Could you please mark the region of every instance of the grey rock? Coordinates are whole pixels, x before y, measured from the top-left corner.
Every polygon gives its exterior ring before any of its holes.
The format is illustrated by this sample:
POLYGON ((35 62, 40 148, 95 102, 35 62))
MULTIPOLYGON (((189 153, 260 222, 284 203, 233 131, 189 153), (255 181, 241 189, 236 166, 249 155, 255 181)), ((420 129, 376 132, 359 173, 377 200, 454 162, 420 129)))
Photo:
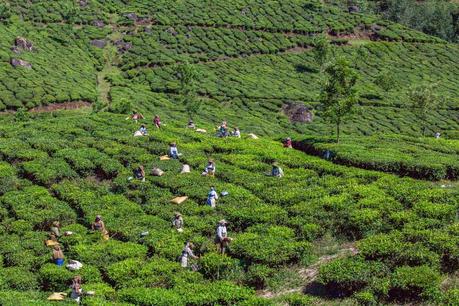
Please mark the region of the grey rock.
POLYGON ((351 13, 358 13, 360 12, 360 8, 359 7, 354 5, 355 6, 349 6, 348 8, 348 12, 351 13))
POLYGON ((104 21, 100 20, 95 20, 91 23, 95 26, 101 28, 103 28, 105 25, 104 21))
POLYGON ((11 59, 11 65, 14 67, 23 67, 29 69, 33 68, 32 67, 32 64, 26 61, 18 59, 13 59, 15 58, 11 59))
POLYGON ((32 42, 29 41, 22 37, 16 37, 15 42, 15 46, 20 49, 27 51, 33 51, 33 46, 32 42))
POLYGON ((95 39, 91 41, 91 45, 92 45, 98 48, 104 48, 106 45, 107 44, 105 40, 101 39, 95 39))

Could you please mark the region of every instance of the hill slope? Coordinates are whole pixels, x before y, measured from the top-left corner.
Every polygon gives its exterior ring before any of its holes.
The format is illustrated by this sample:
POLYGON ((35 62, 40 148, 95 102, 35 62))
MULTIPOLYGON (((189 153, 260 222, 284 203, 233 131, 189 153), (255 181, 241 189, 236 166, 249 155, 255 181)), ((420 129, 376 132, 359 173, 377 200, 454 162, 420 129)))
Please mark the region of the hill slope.
MULTIPOLYGON (((225 117, 234 121, 241 113, 245 115, 240 126, 261 133, 290 133, 290 124, 282 109, 289 101, 304 103, 312 110, 316 107, 319 84, 323 82, 310 51, 314 36, 326 31, 337 44, 336 53, 350 56, 357 50, 366 59, 356 62, 360 75, 361 103, 362 111, 344 127, 344 133, 370 134, 376 132, 392 132, 414 134, 415 120, 406 109, 406 93, 410 86, 427 82, 439 83, 438 92, 447 102, 442 109, 433 110, 429 121, 430 131, 454 131, 458 128, 457 72, 457 46, 369 15, 350 14, 332 6, 310 0, 306 1, 236 1, 156 2, 152 5, 139 1, 132 1, 128 4, 118 1, 103 2, 93 1, 59 1, 50 6, 44 1, 34 1, 30 6, 23 1, 7 1, 0 10, 4 40, 1 51, 3 83, 0 96, 0 109, 16 109, 22 105, 28 108, 44 104, 68 101, 108 102, 129 100, 142 109, 158 112, 165 116, 176 117, 180 106, 172 114, 156 108, 154 100, 162 100, 158 105, 176 101, 175 64, 187 61, 198 64, 200 92, 207 106, 223 108, 215 117, 214 122, 225 117), (389 70, 396 80, 394 88, 386 92, 378 86, 378 74, 389 70), (34 51, 22 51, 18 54, 11 50, 16 37, 23 37, 33 43, 34 51), (32 68, 13 68, 10 63, 14 58, 30 62, 32 68), (108 84, 101 85, 100 78, 108 80, 108 84), (214 13, 218 6, 220 14, 214 13)), ((329 133, 317 115, 312 125, 294 127, 297 132, 329 133)), ((201 120, 210 121, 204 115, 201 120)), ((202 113, 210 112, 205 107, 202 113)))
POLYGON ((83 305, 221 305, 398 304, 408 303, 458 304, 459 251, 457 211, 459 204, 457 181, 431 182, 427 180, 457 179, 457 140, 418 138, 419 124, 409 108, 407 92, 411 86, 434 82, 444 104, 428 113, 428 134, 441 131, 444 138, 459 138, 458 46, 371 15, 352 14, 318 0, 157 1, 85 0, 36 1, 8 0, 0 3, 0 110, 4 112, 0 118, 0 305, 52 305, 45 300, 51 292, 67 291, 74 275, 82 275, 84 291, 95 291, 95 297, 83 297, 83 305), (331 128, 317 110, 320 85, 324 80, 312 53, 317 35, 325 34, 333 44, 333 55, 351 59, 359 75, 359 111, 344 124, 342 144, 328 143, 331 128), (201 133, 185 128, 188 118, 181 100, 177 68, 185 62, 192 63, 198 73, 198 99, 203 102, 194 122, 209 133, 201 133), (60 238, 66 260, 79 259, 85 266, 76 273, 58 267, 50 261, 51 250, 44 245, 51 223, 57 219, 73 235, 60 238), (226 255, 218 254, 214 241, 216 225, 223 218, 228 221, 229 236, 234 238, 226 255), (187 239, 195 243, 196 271, 181 268, 177 260, 187 239), (243 139, 213 137, 215 126, 224 119, 242 129, 243 139), (313 113, 312 122, 301 124, 290 121, 295 108, 304 106, 313 113), (103 242, 101 235, 90 230, 94 217, 101 214, 111 238, 103 242), (290 135, 308 145, 303 151, 283 148, 278 139, 290 135), (221 197, 215 210, 205 204, 210 186, 229 194, 221 197), (60 105, 81 106, 93 105, 93 109, 37 113, 26 113, 24 109, 56 110, 60 105), (177 142, 181 160, 160 160, 171 142, 177 142), (209 157, 216 161, 217 171, 215 178, 200 175, 209 157), (171 227, 174 212, 182 213, 186 227, 181 234, 171 227), (146 167, 146 182, 128 179, 140 164, 146 167), (396 80, 389 90, 382 88, 378 77, 386 72, 396 80), (147 119, 136 122, 125 119, 131 108, 143 112, 147 119), (286 177, 276 178, 267 175, 276 160, 283 169, 286 177), (160 114, 164 126, 159 131, 151 126, 151 117, 160 114), (148 125, 150 136, 132 137, 141 124, 148 125), (188 196, 183 204, 171 204, 172 197, 188 196), (153 166, 163 169, 165 176, 152 176, 153 166), (192 166, 191 174, 179 173, 184 163, 192 166), (321 158, 327 149, 335 156, 330 162, 321 158), (396 176, 411 175, 424 181, 396 176), (261 139, 247 137, 255 132, 261 139))
MULTIPOLYGON (((67 259, 78 259, 86 265, 80 273, 85 279, 84 288, 97 290, 96 297, 88 299, 88 303, 125 302, 147 305, 158 305, 161 296, 170 296, 177 304, 198 305, 225 302, 269 303, 257 299, 252 291, 244 286, 264 286, 274 283, 275 270, 286 271, 293 265, 307 265, 314 261, 320 239, 328 232, 337 239, 352 240, 366 238, 359 244, 360 254, 355 260, 345 260, 349 269, 364 269, 356 274, 344 270, 339 272, 333 263, 321 273, 321 279, 330 290, 345 293, 367 288, 382 294, 365 269, 377 269, 378 275, 393 283, 390 290, 398 290, 399 273, 408 263, 416 274, 418 264, 435 276, 426 284, 412 283, 423 295, 437 287, 442 269, 455 269, 457 245, 449 244, 458 237, 453 236, 458 193, 452 189, 444 189, 409 179, 336 165, 294 150, 285 149, 276 142, 260 139, 219 139, 174 126, 151 132, 151 136, 135 138, 131 136, 137 125, 124 120, 123 116, 106 114, 92 115, 79 113, 53 116, 43 114, 28 122, 12 124, 7 117, 2 120, 0 151, 2 158, 2 249, 3 266, 0 270, 3 290, 63 290, 73 274, 48 263, 50 252, 40 243, 46 238, 48 225, 54 220, 61 220, 64 230, 71 230, 76 234, 62 239, 67 259), (197 246, 196 252, 202 256, 200 274, 181 270, 174 261, 186 239, 192 239, 197 246), (212 240, 216 222, 223 218, 229 221, 230 236, 234 238, 228 256, 216 256, 212 240), (158 156, 164 154, 170 141, 176 141, 184 157, 180 160, 191 165, 193 173, 180 175, 180 161, 159 161, 158 156), (90 234, 87 228, 97 214, 101 214, 112 237, 109 242, 100 242, 97 234, 90 234), (230 193, 221 199, 216 210, 204 205, 209 186, 230 193), (217 178, 201 177, 200 172, 209 156, 217 161, 217 178), (178 233, 169 227, 174 211, 181 211, 185 219, 185 232, 178 233), (147 182, 128 181, 132 169, 139 164, 144 164, 147 171, 147 182), (286 178, 276 179, 265 175, 274 159, 284 168, 286 178), (169 203, 173 196, 187 195, 190 199, 180 206, 169 203), (163 177, 154 177, 149 174, 154 165, 167 172, 163 177), (379 243, 382 238, 393 242, 387 245, 379 243), (150 233, 144 238, 139 234, 145 231, 150 233), (110 286, 118 290, 116 298, 110 286), (184 285, 187 281, 193 282, 194 286, 184 285), (226 281, 236 281, 237 286, 226 281)), ((25 302, 32 298, 30 294, 6 291, 0 297, 1 304, 9 304, 7 294, 25 302)), ((397 295, 388 294, 387 299, 396 299, 397 295)))

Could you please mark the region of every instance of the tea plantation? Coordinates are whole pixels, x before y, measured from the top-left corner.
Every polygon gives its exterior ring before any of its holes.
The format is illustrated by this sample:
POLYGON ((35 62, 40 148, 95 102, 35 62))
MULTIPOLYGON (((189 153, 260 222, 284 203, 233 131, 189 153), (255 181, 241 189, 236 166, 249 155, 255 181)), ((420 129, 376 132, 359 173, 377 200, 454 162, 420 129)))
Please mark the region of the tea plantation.
POLYGON ((459 46, 369 14, 358 13, 318 0, 213 0, 169 1, 73 0, 43 1, 5 0, 0 3, 0 305, 73 305, 70 286, 75 276, 81 276, 84 305, 459 305, 459 78, 459 46), (358 75, 356 111, 343 122, 341 142, 335 143, 334 128, 322 111, 319 97, 326 77, 314 54, 320 36, 330 40, 330 58, 346 57, 358 75), (192 119, 204 133, 187 127, 188 117, 180 68, 190 64, 196 72, 195 100, 200 104, 192 119), (423 123, 413 111, 410 89, 434 83, 433 94, 439 103, 430 107, 423 123), (53 249, 45 244, 54 221, 60 221, 60 231, 73 233, 59 237, 65 264, 61 267, 52 262, 53 249), (228 236, 233 239, 223 255, 213 240, 220 219, 228 220, 228 236), (225 120, 242 131, 242 137, 215 138, 215 127, 225 120), (193 241, 195 259, 189 258, 190 267, 183 268, 179 260, 186 241, 193 241), (103 218, 109 239, 90 228, 97 214, 103 218), (221 195, 215 209, 205 203, 211 186, 221 195), (176 142, 181 158, 164 160, 171 142, 176 142), (209 158, 216 162, 216 176, 201 176, 209 158), (184 217, 184 231, 177 231, 171 224, 177 211, 184 217), (269 175, 275 161, 286 175, 280 178, 269 175), (146 181, 133 178, 133 171, 143 165, 146 181), (48 301, 49 295, 60 292, 68 294, 63 301, 48 301), (84 265, 75 272, 65 267, 73 259, 84 265), (145 137, 133 137, 142 123, 149 129, 145 137), (284 148, 281 140, 292 136, 294 149, 284 148), (299 109, 310 116, 304 123, 295 119, 299 109), (146 116, 137 122, 128 117, 134 110, 146 116), (161 116, 162 128, 154 128, 152 117, 161 116), (189 198, 179 205, 170 201, 181 195, 189 198), (165 171, 163 176, 153 176, 153 167, 165 171), (191 173, 181 173, 183 163, 191 166, 191 173), (427 127, 421 137, 421 122, 427 127), (77 110, 58 109, 85 106, 77 110))

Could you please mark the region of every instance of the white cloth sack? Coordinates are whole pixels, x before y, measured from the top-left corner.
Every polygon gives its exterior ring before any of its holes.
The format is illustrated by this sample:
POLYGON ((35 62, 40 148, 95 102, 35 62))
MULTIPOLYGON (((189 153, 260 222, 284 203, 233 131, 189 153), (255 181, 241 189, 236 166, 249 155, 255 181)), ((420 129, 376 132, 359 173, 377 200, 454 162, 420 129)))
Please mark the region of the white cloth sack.
POLYGON ((160 169, 155 167, 154 169, 153 167, 152 174, 155 176, 162 176, 164 173, 165 172, 160 169))
POLYGON ((191 171, 191 167, 189 166, 190 165, 184 164, 182 166, 181 174, 188 173, 192 172, 191 171))
POLYGON ((74 260, 70 260, 66 267, 70 270, 73 271, 75 271, 80 269, 84 266, 83 265, 81 262, 74 260))

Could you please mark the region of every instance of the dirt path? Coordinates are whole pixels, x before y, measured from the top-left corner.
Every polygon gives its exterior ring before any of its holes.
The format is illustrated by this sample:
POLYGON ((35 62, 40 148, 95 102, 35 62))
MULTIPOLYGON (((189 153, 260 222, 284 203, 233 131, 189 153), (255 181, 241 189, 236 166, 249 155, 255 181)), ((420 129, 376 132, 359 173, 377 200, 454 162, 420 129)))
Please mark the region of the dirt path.
POLYGON ((268 290, 263 290, 257 293, 259 296, 270 299, 275 298, 292 293, 303 292, 306 287, 317 279, 319 272, 319 270, 322 265, 337 259, 350 256, 354 256, 358 254, 358 251, 354 243, 350 243, 342 246, 342 248, 336 253, 332 255, 325 255, 319 258, 317 262, 310 266, 299 270, 298 273, 301 278, 304 282, 302 286, 294 288, 287 289, 277 292, 272 292, 268 290))
POLYGON ((58 110, 71 110, 91 107, 91 103, 84 101, 74 101, 74 102, 52 103, 47 105, 35 107, 29 110, 29 112, 36 113, 48 112, 52 112, 58 110))

